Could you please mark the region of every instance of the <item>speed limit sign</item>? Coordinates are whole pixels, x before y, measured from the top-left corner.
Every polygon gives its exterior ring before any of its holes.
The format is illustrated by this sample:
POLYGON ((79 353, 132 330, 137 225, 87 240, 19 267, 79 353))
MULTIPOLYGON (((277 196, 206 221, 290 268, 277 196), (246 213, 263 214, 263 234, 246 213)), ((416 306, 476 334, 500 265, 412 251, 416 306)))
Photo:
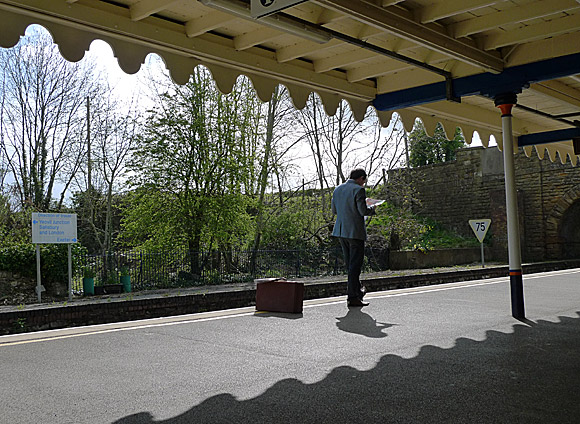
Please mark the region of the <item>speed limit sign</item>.
POLYGON ((472 229, 480 243, 483 243, 483 241, 491 223, 491 219, 470 219, 469 223, 472 229))
POLYGON ((469 223, 472 229, 480 243, 481 249, 482 267, 485 267, 483 241, 491 223, 491 219, 470 219, 469 223))

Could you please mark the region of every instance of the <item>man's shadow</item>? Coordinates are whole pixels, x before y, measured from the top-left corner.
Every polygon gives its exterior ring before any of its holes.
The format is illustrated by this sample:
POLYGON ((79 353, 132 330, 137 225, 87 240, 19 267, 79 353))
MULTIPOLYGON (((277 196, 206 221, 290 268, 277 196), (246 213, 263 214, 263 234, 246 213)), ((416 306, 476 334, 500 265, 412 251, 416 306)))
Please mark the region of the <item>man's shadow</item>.
POLYGON ((339 329, 346 332, 358 334, 372 338, 380 338, 387 337, 387 334, 382 331, 395 325, 396 324, 391 324, 378 322, 370 315, 362 311, 362 309, 357 307, 358 308, 349 308, 348 313, 343 317, 337 317, 337 322, 336 324, 339 329))

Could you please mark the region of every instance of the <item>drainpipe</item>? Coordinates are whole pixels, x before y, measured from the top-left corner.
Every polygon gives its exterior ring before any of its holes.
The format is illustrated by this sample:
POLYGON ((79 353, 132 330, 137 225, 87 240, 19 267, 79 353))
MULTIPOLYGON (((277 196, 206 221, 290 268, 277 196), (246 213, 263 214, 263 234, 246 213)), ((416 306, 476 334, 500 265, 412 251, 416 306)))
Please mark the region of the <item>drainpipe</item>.
POLYGON ((514 152, 512 128, 512 116, 511 111, 513 107, 517 102, 517 95, 514 93, 506 93, 495 96, 495 105, 502 111, 502 124, 503 150, 505 182, 508 243, 509 269, 511 297, 512 316, 517 319, 525 319, 521 255, 517 199, 517 194, 515 182, 514 159, 514 152))

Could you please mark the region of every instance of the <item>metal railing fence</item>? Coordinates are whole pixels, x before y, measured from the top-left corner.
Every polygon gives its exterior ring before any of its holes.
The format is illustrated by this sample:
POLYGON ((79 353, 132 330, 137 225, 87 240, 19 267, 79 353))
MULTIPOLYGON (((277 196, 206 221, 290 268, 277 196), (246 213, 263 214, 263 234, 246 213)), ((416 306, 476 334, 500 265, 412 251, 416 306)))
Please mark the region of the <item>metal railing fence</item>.
MULTIPOLYGON (((75 276, 73 289, 77 292, 82 292, 83 270, 90 269, 95 275, 95 285, 118 284, 121 270, 125 269, 131 277, 132 291, 185 287, 242 282, 247 282, 257 278, 276 277, 294 278, 301 277, 335 275, 344 273, 344 265, 341 251, 339 245, 328 248, 323 248, 292 250, 258 250, 255 254, 250 250, 208 251, 197 252, 186 249, 176 249, 169 251, 114 251, 103 254, 86 254, 77 258, 81 271, 75 276)), ((387 270, 389 253, 387 249, 374 249, 366 248, 364 272, 387 270)))

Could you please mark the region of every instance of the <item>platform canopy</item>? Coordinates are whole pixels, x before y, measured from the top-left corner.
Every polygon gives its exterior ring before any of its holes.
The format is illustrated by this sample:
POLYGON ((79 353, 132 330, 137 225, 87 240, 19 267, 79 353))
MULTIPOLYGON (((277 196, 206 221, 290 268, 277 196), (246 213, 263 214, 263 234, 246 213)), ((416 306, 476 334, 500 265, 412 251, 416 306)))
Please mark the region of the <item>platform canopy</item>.
POLYGON ((249 76, 261 100, 268 101, 276 85, 283 84, 287 87, 296 107, 303 108, 311 91, 319 95, 328 113, 333 114, 341 100, 348 101, 357 119, 362 119, 369 107, 376 107, 383 124, 387 125, 394 110, 400 115, 408 131, 419 117, 430 132, 440 121, 451 136, 456 126, 461 126, 467 141, 476 130, 486 146, 490 135, 494 135, 501 149, 501 119, 493 100, 499 94, 516 92, 518 105, 513 111, 513 129, 516 140, 530 155, 534 146, 542 158, 548 150, 549 158, 578 163, 580 144, 580 83, 580 0, 321 0, 299 1, 294 5, 258 19, 253 18, 251 1, 261 3, 262 9, 282 0, 0 0, 0 47, 13 47, 30 24, 40 24, 50 31, 63 56, 70 61, 80 61, 94 39, 102 39, 110 44, 123 70, 128 73, 137 73, 148 54, 155 53, 162 57, 175 81, 185 83, 197 65, 209 67, 220 91, 229 92, 239 75, 249 76))

